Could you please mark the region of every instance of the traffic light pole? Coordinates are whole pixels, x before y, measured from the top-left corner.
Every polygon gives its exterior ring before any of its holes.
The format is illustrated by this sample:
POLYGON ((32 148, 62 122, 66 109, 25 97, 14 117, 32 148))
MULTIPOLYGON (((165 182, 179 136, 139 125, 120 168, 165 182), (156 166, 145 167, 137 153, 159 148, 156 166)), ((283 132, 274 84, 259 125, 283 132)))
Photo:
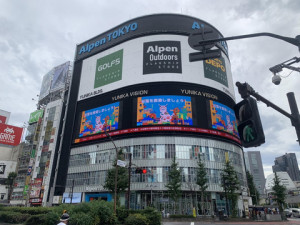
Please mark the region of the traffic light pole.
POLYGON ((131 156, 132 158, 132 153, 129 153, 129 159, 128 174, 128 189, 127 195, 128 197, 127 202, 128 206, 127 204, 128 211, 130 208, 130 194, 131 178, 131 171, 132 161, 131 156))
POLYGON ((246 98, 250 96, 251 95, 257 99, 259 101, 261 101, 267 105, 267 106, 272 108, 289 118, 293 124, 291 125, 295 127, 298 140, 300 146, 300 117, 296 101, 293 92, 287 93, 287 95, 291 111, 291 114, 282 109, 259 94, 247 83, 245 83, 241 84, 240 82, 236 82, 236 86, 238 87, 238 90, 241 95, 242 98, 246 98))
POLYGON ((116 161, 115 176, 115 180, 114 195, 114 212, 116 215, 116 208, 117 194, 117 190, 118 174, 118 167, 117 163, 118 157, 118 150, 116 145, 112 138, 106 130, 104 130, 107 137, 109 137, 110 140, 113 144, 115 148, 116 154, 116 161))

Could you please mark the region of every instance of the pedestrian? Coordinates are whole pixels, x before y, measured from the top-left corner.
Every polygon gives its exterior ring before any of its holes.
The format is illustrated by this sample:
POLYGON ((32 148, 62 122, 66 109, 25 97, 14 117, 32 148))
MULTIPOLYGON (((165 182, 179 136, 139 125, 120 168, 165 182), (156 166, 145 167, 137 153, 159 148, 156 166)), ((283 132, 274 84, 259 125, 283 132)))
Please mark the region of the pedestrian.
POLYGON ((69 218, 69 214, 67 213, 63 213, 60 219, 60 223, 56 225, 63 225, 68 224, 69 218))

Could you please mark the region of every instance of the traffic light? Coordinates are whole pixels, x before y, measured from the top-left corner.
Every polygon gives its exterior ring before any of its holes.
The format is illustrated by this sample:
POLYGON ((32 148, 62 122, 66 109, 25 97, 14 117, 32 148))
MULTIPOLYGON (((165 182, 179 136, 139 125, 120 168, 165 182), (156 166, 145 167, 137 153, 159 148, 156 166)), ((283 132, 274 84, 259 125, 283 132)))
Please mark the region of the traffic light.
POLYGON ((235 113, 238 123, 238 130, 243 147, 247 148, 250 147, 256 147, 264 143, 265 143, 265 138, 260 118, 256 100, 252 97, 248 97, 243 100, 234 106, 234 109, 235 113))
POLYGON ((147 172, 147 169, 142 169, 144 168, 137 167, 135 171, 135 173, 144 174, 148 173, 147 172))

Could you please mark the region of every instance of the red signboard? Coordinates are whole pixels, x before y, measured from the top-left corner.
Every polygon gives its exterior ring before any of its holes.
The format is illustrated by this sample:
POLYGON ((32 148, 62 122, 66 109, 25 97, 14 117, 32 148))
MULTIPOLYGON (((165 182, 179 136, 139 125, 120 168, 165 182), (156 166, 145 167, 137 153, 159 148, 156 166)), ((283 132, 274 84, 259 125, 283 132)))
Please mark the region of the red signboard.
POLYGON ((0 123, 6 124, 4 123, 6 123, 6 119, 8 119, 4 116, 0 115, 0 123))
POLYGON ((1 144, 17 146, 20 142, 22 134, 23 128, 13 126, 1 123, 0 124, 0 142, 1 144))

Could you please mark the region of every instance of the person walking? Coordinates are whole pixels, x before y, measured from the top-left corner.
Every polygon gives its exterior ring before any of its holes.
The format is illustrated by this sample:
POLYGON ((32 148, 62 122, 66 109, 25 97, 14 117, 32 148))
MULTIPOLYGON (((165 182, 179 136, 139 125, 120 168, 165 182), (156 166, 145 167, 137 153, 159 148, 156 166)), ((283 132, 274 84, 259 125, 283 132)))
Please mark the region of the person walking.
POLYGON ((60 223, 56 225, 63 225, 68 224, 69 218, 69 214, 67 213, 63 213, 60 219, 60 223))

